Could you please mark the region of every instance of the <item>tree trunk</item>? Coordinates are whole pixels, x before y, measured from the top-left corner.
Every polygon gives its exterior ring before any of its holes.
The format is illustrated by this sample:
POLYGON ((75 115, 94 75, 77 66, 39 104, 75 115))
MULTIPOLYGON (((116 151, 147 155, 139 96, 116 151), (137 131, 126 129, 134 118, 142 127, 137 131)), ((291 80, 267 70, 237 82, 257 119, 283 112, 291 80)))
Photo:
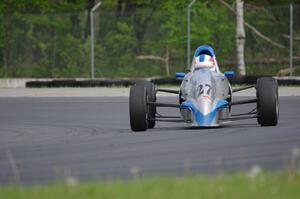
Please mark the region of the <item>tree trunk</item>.
POLYGON ((240 75, 246 75, 245 63, 244 58, 244 54, 245 36, 244 23, 243 8, 243 4, 244 4, 243 0, 236 0, 237 20, 236 35, 236 45, 237 55, 238 71, 240 75))
POLYGON ((169 49, 167 45, 166 47, 166 55, 165 59, 166 67, 166 75, 169 76, 170 76, 169 61, 169 49))
POLYGON ((122 8, 123 0, 117 0, 116 7, 116 12, 115 10, 116 13, 117 18, 118 17, 122 16, 122 8))
POLYGON ((166 53, 165 57, 161 57, 153 55, 140 55, 135 58, 140 59, 142 59, 157 60, 162 62, 166 64, 165 65, 166 76, 170 76, 170 50, 168 46, 166 46, 166 53))

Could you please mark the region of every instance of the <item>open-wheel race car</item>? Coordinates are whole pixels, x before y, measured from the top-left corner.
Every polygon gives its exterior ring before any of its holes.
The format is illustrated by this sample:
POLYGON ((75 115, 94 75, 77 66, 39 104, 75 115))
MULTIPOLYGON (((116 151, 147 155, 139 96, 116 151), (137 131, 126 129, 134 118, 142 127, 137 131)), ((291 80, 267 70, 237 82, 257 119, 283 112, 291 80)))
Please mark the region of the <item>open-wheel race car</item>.
POLYGON ((130 117, 130 123, 132 131, 145 131, 149 128, 154 128, 156 121, 175 122, 184 122, 193 127, 216 127, 230 121, 253 118, 257 118, 258 123, 262 126, 276 126, 278 121, 279 114, 278 105, 278 81, 271 77, 264 77, 257 79, 256 84, 233 89, 228 81, 227 77, 235 74, 231 70, 223 73, 220 72, 213 48, 207 45, 204 45, 197 48, 195 52, 190 70, 187 74, 183 73, 176 73, 176 77, 183 79, 179 90, 163 89, 156 88, 152 82, 146 81, 140 81, 135 83, 130 89, 129 107, 130 117), (236 101, 232 100, 233 93, 255 87, 257 96, 253 99, 249 99, 236 101), (157 92, 164 92, 177 94, 179 99, 177 104, 173 103, 161 103, 156 101, 156 96, 157 92), (164 116, 157 113, 157 107, 164 107, 179 108, 180 116, 164 116), (236 105, 248 104, 250 103, 256 104, 255 108, 245 113, 231 114, 232 107, 236 105))

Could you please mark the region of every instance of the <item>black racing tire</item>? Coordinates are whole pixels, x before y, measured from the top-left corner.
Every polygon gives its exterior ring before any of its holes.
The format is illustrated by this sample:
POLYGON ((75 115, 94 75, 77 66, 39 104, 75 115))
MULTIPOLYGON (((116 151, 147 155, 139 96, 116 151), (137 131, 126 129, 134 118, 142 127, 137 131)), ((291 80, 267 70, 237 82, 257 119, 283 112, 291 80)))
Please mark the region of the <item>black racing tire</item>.
MULTIPOLYGON (((141 86, 146 88, 148 97, 148 102, 156 102, 156 91, 155 86, 152 82, 146 81, 139 81, 135 84, 138 86, 141 86)), ((148 108, 148 128, 150 128, 150 129, 155 127, 155 122, 156 110, 156 106, 154 105, 149 105, 148 108)))
POLYGON ((129 108, 130 118, 130 124, 132 131, 146 131, 148 126, 148 117, 147 98, 147 92, 146 88, 142 86, 135 85, 130 88, 129 108))
POLYGON ((181 105, 184 101, 183 97, 182 99, 182 93, 180 88, 179 95, 179 104, 181 105))
POLYGON ((258 123, 262 126, 276 126, 278 122, 279 115, 278 98, 278 85, 277 80, 271 77, 264 77, 258 79, 256 85, 257 105, 258 119, 258 123))
POLYGON ((259 93, 258 93, 260 81, 261 78, 258 78, 256 82, 256 87, 255 85, 256 90, 257 104, 257 116, 258 114, 257 120, 258 124, 261 124, 259 114, 259 105, 258 101, 259 97, 259 93))

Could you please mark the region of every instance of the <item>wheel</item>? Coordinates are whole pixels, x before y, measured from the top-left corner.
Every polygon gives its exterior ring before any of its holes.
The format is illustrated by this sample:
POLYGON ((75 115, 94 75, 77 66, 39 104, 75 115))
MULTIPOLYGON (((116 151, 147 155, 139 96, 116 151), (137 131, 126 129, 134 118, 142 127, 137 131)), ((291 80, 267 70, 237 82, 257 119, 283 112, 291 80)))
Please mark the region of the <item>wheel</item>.
MULTIPOLYGON (((259 86, 258 87, 261 78, 258 78, 256 82, 256 87, 255 85, 256 91, 256 93, 257 101, 259 97, 258 89, 260 88, 258 88, 259 86)), ((261 124, 259 114, 259 108, 258 101, 257 102, 257 116, 258 114, 257 120, 258 124, 261 124)))
POLYGON ((130 119, 130 123, 132 131, 146 131, 148 126, 148 117, 147 98, 147 92, 146 88, 142 86, 141 86, 136 85, 132 86, 130 90, 129 107, 130 119))
POLYGON ((182 97, 182 93, 180 88, 179 95, 179 103, 181 106, 182 102, 184 102, 184 99, 182 97))
MULTIPOLYGON (((148 102, 156 102, 156 93, 155 86, 152 82, 146 81, 139 81, 135 84, 138 86, 141 86, 146 88, 148 97, 148 102)), ((149 105, 148 108, 148 128, 154 128, 155 126, 155 120, 156 110, 156 106, 152 105, 149 105)))
POLYGON ((278 85, 277 81, 273 78, 269 77, 258 78, 256 85, 257 102, 258 122, 262 126, 276 126, 278 122, 279 115, 278 100, 278 85))

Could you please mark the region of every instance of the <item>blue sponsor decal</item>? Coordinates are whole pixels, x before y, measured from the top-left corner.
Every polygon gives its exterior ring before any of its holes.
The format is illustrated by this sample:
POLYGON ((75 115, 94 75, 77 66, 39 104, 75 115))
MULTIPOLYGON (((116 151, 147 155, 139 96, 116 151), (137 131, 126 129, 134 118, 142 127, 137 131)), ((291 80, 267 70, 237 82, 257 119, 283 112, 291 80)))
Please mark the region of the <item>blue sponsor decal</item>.
POLYGON ((205 55, 200 55, 199 60, 199 62, 204 62, 205 60, 205 55))
POLYGON ((182 72, 176 72, 176 78, 184 78, 186 74, 182 72))
POLYGON ((216 116, 217 111, 222 108, 226 108, 228 106, 228 102, 227 101, 222 99, 223 100, 218 100, 215 106, 209 114, 204 115, 195 107, 194 103, 190 100, 188 100, 182 103, 181 108, 184 109, 191 109, 193 113, 195 121, 196 121, 198 125, 203 126, 210 126, 212 122, 216 116))

